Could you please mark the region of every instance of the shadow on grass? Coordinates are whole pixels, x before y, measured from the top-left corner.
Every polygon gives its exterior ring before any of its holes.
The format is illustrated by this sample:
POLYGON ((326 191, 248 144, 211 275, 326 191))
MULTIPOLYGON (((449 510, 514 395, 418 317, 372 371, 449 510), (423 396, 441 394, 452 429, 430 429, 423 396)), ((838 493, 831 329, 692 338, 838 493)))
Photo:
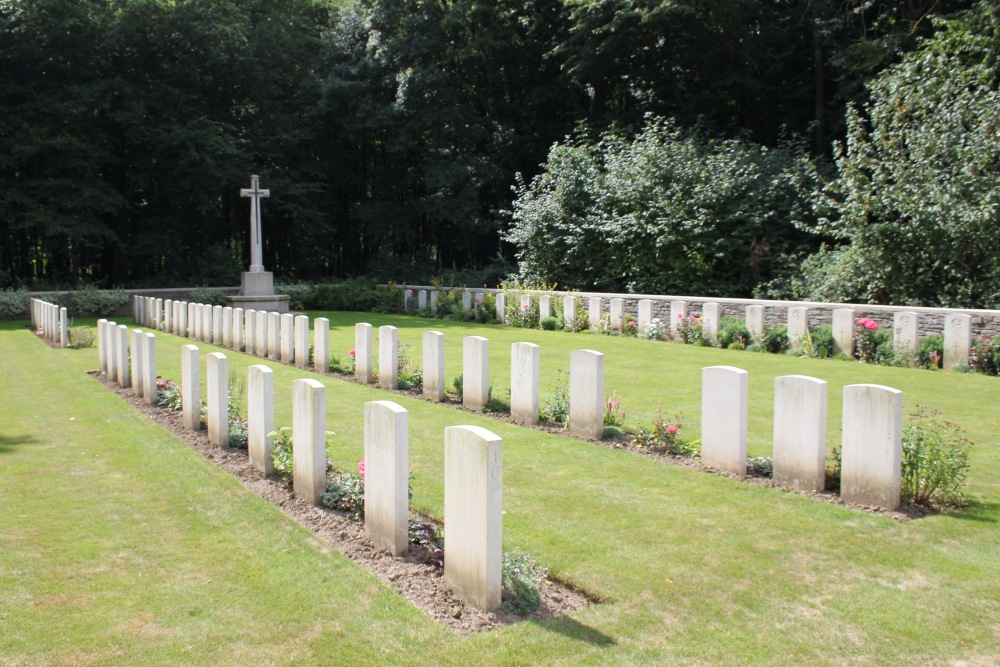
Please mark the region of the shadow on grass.
POLYGON ((546 630, 559 633, 569 638, 589 643, 598 646, 614 646, 618 643, 612 638, 567 616, 561 616, 557 618, 533 621, 546 630))
POLYGON ((33 436, 28 435, 14 436, 8 436, 0 435, 0 454, 7 453, 13 450, 15 446, 19 445, 32 444, 40 442, 38 439, 33 436))
POLYGON ((1000 517, 1000 503, 973 500, 967 505, 955 510, 949 511, 946 515, 959 519, 994 524, 998 523, 998 517, 1000 517))

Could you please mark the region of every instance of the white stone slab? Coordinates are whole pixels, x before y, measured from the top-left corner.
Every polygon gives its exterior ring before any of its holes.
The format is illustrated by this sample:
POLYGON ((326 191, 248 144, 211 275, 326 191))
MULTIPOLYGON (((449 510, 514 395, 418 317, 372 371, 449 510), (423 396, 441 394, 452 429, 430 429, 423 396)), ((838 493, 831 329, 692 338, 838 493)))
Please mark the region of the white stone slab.
POLYGON ((971 316, 963 314, 950 314, 945 316, 944 329, 944 343, 943 366, 944 370, 950 370, 955 366, 968 366, 971 347, 971 316))
POLYGON ((355 377, 360 381, 366 383, 371 383, 374 377, 373 360, 373 340, 372 325, 368 323, 356 323, 355 328, 355 377))
POLYGON ((526 313, 531 311, 532 303, 532 296, 529 294, 521 294, 519 301, 519 308, 522 313, 526 313))
POLYGON ((563 322, 565 328, 572 330, 576 327, 577 305, 577 298, 573 296, 563 296, 563 322))
POLYGON ((314 367, 317 372, 325 373, 329 372, 330 366, 330 342, 329 335, 330 329, 329 320, 326 318, 317 318, 314 322, 314 329, 313 333, 314 341, 314 367))
POLYGON ((212 343, 219 346, 223 345, 223 307, 220 305, 216 305, 212 307, 212 343))
POLYGON ((809 330, 808 321, 808 309, 804 307, 789 307, 787 313, 787 332, 789 341, 792 346, 796 346, 805 337, 809 330))
POLYGON ((267 358, 274 361, 281 361, 285 363, 291 363, 294 357, 293 341, 294 316, 290 313, 280 313, 272 311, 267 313, 267 358), (283 351, 287 345, 287 356, 283 351), (286 336, 286 321, 288 323, 286 336))
POLYGON ((256 338, 255 345, 255 355, 261 358, 265 358, 268 356, 269 346, 268 348, 269 340, 268 312, 259 310, 256 312, 255 333, 256 338))
POLYGON ((213 332, 214 328, 213 305, 209 304, 202 304, 202 336, 201 340, 206 343, 214 343, 214 336, 213 332))
POLYGON ((430 295, 430 310, 432 315, 436 315, 438 310, 439 294, 437 290, 433 290, 430 295))
POLYGON ((267 476, 275 475, 273 459, 273 441, 266 435, 275 430, 274 407, 274 373, 269 367, 262 365, 250 365, 248 369, 247 391, 248 403, 247 417, 248 423, 248 451, 250 463, 267 476))
POLYGON ((918 326, 918 314, 910 311, 894 312, 894 347, 898 350, 912 352, 916 352, 919 343, 918 326))
POLYGON ((649 299, 640 299, 637 305, 637 333, 644 336, 652 319, 653 309, 653 302, 649 299))
POLYGON ((115 344, 116 356, 116 380, 119 385, 126 388, 130 386, 129 354, 128 345, 128 327, 125 325, 118 325, 116 329, 116 340, 115 344))
POLYGON ((228 349, 233 349, 233 308, 228 306, 223 308, 222 309, 222 346, 228 349))
POLYGON ((900 505, 902 438, 903 393, 893 388, 870 384, 844 386, 842 435, 841 496, 844 501, 894 510, 900 505))
POLYGON ((814 378, 798 375, 780 376, 775 379, 773 451, 773 480, 782 486, 800 491, 821 492, 825 487, 826 430, 827 424, 827 383, 814 378))
POLYGON ((255 309, 246 309, 244 313, 244 349, 247 354, 255 355, 256 349, 256 326, 257 318, 255 309))
POLYGON ((167 333, 173 333, 174 313, 173 300, 169 299, 163 299, 163 325, 162 330, 167 333))
MULTIPOLYGON (((293 362, 294 358, 294 320, 295 316, 291 313, 285 313, 280 315, 280 330, 279 334, 280 344, 280 356, 275 360, 279 359, 283 363, 289 364, 293 362)), ((271 315, 277 315, 276 313, 271 315)))
POLYGON ((143 365, 142 361, 143 335, 143 331, 139 329, 132 329, 130 333, 131 366, 130 370, 131 378, 131 385, 137 397, 142 397, 143 387, 143 380, 142 375, 143 365))
POLYGON ((321 495, 326 489, 326 415, 325 387, 319 381, 312 379, 293 380, 293 488, 296 496, 317 506, 321 504, 321 495))
POLYGON ((746 325, 753 341, 759 343, 762 337, 764 329, 764 310, 763 306, 757 305, 747 305, 745 311, 746 325))
POLYGON ((228 447, 229 414, 228 405, 228 361, 225 355, 219 352, 207 354, 206 364, 207 388, 207 404, 208 434, 210 442, 222 447, 228 447))
POLYGON ((309 318, 305 315, 297 315, 294 319, 294 363, 296 367, 303 369, 308 368, 310 363, 310 341, 309 318))
POLYGON ((589 325, 592 330, 595 330, 599 328, 601 324, 602 314, 602 302, 600 297, 590 297, 588 300, 588 305, 589 325))
MULTIPOLYGON (((107 374, 107 335, 106 331, 107 319, 102 318, 97 320, 97 329, 98 333, 97 337, 99 364, 99 370, 103 373, 107 374)), ((37 325, 33 325, 33 328, 37 329, 37 325)))
POLYGON ((365 402, 364 411, 365 507, 364 512, 365 530, 375 547, 397 556, 404 554, 408 549, 408 527, 409 523, 408 500, 409 474, 408 441, 408 415, 406 410, 394 402, 386 401, 365 402))
POLYGON ((445 545, 445 584, 462 600, 484 611, 496 611, 501 605, 503 446, 501 438, 491 432, 477 426, 452 426, 445 429, 445 524, 449 533, 445 545))
POLYGON ((676 338, 678 334, 678 327, 685 321, 687 314, 687 301, 675 300, 670 302, 670 336, 676 338))
POLYGON ((702 328, 704 333, 711 341, 713 345, 718 345, 718 331, 720 319, 719 312, 719 303, 715 302, 705 302, 702 307, 702 328))
POLYGON ((233 308, 232 319, 232 349, 239 352, 245 350, 244 337, 244 325, 245 319, 244 308, 233 308))
POLYGON ((201 393, 199 347, 189 344, 182 347, 182 420, 185 427, 191 430, 201 430, 201 393))
POLYGON ((444 350, 445 338, 443 333, 438 331, 427 331, 423 333, 422 342, 423 374, 422 392, 424 397, 430 400, 439 402, 444 400, 446 383, 445 374, 445 363, 444 350))
POLYGON ((418 309, 422 311, 427 308, 427 290, 418 290, 417 295, 418 309))
POLYGON ((478 336, 468 336, 463 339, 463 406, 472 410, 480 410, 486 405, 489 395, 489 372, 488 357, 489 343, 488 339, 478 336))
POLYGON ((748 372, 738 368, 726 366, 704 367, 702 374, 702 461, 704 465, 740 475, 746 474, 748 406, 748 372))
POLYGON ((113 321, 108 321, 105 325, 106 334, 105 339, 107 369, 106 373, 109 380, 116 381, 117 377, 117 323, 113 321))
POLYGON ((570 352, 570 385, 569 432, 573 435, 600 440, 603 434, 604 403, 604 354, 593 350, 576 350, 570 352))
POLYGON ((539 295, 539 318, 542 319, 547 318, 552 316, 552 297, 548 295, 539 295))
POLYGON ((471 292, 467 291, 463 291, 461 297, 464 310, 469 311, 472 307, 472 296, 471 292))
POLYGON ((69 336, 68 332, 69 328, 69 317, 67 308, 61 307, 59 310, 59 339, 61 348, 68 348, 69 344, 69 336))
POLYGON ((399 348, 398 337, 398 331, 396 327, 387 325, 379 327, 378 340, 379 338, 378 381, 379 386, 388 389, 396 389, 398 385, 398 352, 399 348))
POLYGON ((501 325, 506 325, 506 295, 499 291, 495 296, 495 317, 501 325))
POLYGON ((624 299, 620 298, 612 298, 610 301, 610 326, 612 330, 622 332, 624 329, 624 299))
POLYGON ((200 331, 199 320, 200 319, 197 304, 189 302, 187 305, 187 325, 186 335, 189 339, 196 340, 198 339, 198 332, 200 331))
POLYGON ((156 403, 157 389, 156 383, 157 377, 156 335, 146 332, 142 338, 141 352, 142 366, 141 374, 143 384, 142 397, 145 402, 151 405, 156 403))
POLYGON ((833 355, 837 356, 842 354, 854 358, 854 334, 855 322, 854 311, 851 309, 833 309, 832 314, 833 339, 833 355))
POLYGON ((512 343, 511 352, 511 416, 528 424, 537 424, 539 417, 539 387, 540 365, 540 349, 538 345, 526 342, 512 343))

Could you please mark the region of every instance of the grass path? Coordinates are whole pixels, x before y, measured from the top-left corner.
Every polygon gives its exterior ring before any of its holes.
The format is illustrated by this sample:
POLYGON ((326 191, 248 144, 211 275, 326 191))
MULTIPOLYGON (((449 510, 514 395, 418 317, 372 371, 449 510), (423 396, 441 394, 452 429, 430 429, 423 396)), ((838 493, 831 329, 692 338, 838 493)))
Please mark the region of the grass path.
MULTIPOLYGON (((965 427, 974 441, 972 491, 976 504, 964 511, 902 523, 659 463, 628 454, 403 397, 391 397, 410 411, 414 507, 441 516, 442 428, 457 423, 479 424, 503 436, 505 449, 504 543, 537 554, 561 577, 608 601, 554 622, 525 623, 472 637, 456 638, 342 556, 322 550, 308 534, 178 441, 139 416, 84 373, 97 365, 96 350, 52 350, 14 323, 0 327, 2 431, 0 445, 0 665, 153 664, 638 664, 994 664, 1000 661, 1000 436, 1000 383, 995 379, 738 353, 585 335, 524 331, 367 314, 313 313, 332 317, 332 349, 342 356, 353 344, 353 321, 394 324, 418 356, 420 333, 431 326, 447 333, 448 379, 459 373, 461 335, 490 337, 492 374, 504 386, 511 342, 526 340, 542 344, 544 385, 551 389, 559 363, 573 349, 594 348, 606 353, 607 390, 617 389, 629 410, 629 423, 650 419, 658 401, 685 414, 689 437, 697 435, 701 366, 736 365, 751 371, 751 451, 767 454, 775 376, 796 372, 830 381, 830 443, 838 442, 840 387, 854 382, 875 382, 905 390, 907 406, 928 403, 965 427)), ((347 467, 361 458, 361 405, 384 396, 383 392, 327 377, 328 428, 336 432, 330 458, 347 467)), ((290 381, 313 374, 270 363, 275 369, 277 423, 290 424, 290 381)), ((157 355, 160 374, 179 380, 181 338, 159 335, 157 355)), ((228 352, 232 364, 240 368, 260 360, 228 352)))

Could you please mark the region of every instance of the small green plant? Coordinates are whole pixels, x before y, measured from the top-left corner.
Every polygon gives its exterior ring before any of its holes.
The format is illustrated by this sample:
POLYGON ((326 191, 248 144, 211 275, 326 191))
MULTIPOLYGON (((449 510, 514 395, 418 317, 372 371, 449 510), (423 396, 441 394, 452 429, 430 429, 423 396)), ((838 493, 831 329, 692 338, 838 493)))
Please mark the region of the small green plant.
POLYGON ((710 340, 705 334, 701 320, 693 315, 686 317, 679 314, 675 334, 678 341, 687 344, 699 346, 706 346, 710 344, 710 340))
POLYGON ((553 394, 548 397, 540 411, 539 418, 544 421, 556 422, 565 424, 568 420, 569 410, 569 397, 568 388, 566 382, 562 376, 563 372, 561 369, 557 371, 557 378, 553 394))
POLYGON ((771 327, 766 327, 761 337, 760 346, 762 350, 774 354, 780 354, 789 348, 789 339, 787 331, 787 326, 782 325, 771 327))
POLYGON ((616 391, 613 391, 612 395, 606 399, 603 422, 605 426, 624 428, 626 413, 624 409, 621 405, 622 398, 617 395, 616 391))
POLYGON ((752 456, 747 458, 746 470, 748 475, 763 477, 773 477, 773 458, 764 456, 752 456))
POLYGON ((457 399, 460 403, 463 399, 463 374, 460 374, 453 379, 453 385, 457 399))
POLYGON ((969 469, 968 450, 972 443, 957 425, 939 418, 940 412, 919 405, 902 432, 901 497, 919 504, 929 504, 932 500, 951 505, 960 505, 964 500, 962 490, 969 469))
POLYGON ((398 371, 397 375, 398 379, 398 388, 406 390, 413 389, 420 390, 422 387, 422 370, 413 362, 409 351, 410 347, 408 344, 398 343, 398 371))
POLYGON ((94 343, 95 339, 95 335, 93 330, 89 328, 79 327, 72 327, 68 329, 69 347, 79 349, 91 347, 94 343))
POLYGON ((831 454, 827 456, 825 470, 825 490, 835 492, 839 492, 840 488, 842 467, 842 455, 841 448, 838 446, 833 448, 831 454))
POLYGON ((540 318, 540 325, 543 330, 552 331, 559 330, 561 322, 556 317, 548 316, 550 317, 540 318))
POLYGON ((791 349, 795 355, 803 357, 818 357, 811 331, 807 328, 803 334, 791 341, 792 346, 791 349))
POLYGON ((813 343, 813 348, 815 352, 814 356, 818 358, 828 358, 832 356, 834 347, 834 342, 832 325, 824 324, 816 327, 810 330, 810 336, 813 343))
POLYGON ((328 477, 326 491, 320 495, 323 505, 332 509, 349 512, 356 519, 363 519, 364 507, 364 461, 359 461, 359 473, 354 473, 333 468, 328 477))
POLYGON ((248 420, 243 413, 242 402, 245 391, 245 377, 237 371, 235 367, 230 367, 228 377, 228 384, 229 446, 233 448, 247 449, 248 443, 248 420))
POLYGON ((276 473, 281 479, 287 483, 291 481, 293 472, 292 437, 292 431, 291 427, 280 427, 280 428, 267 434, 267 436, 272 442, 272 456, 274 468, 276 473))
POLYGON ((725 317, 721 319, 718 335, 719 346, 725 349, 735 349, 740 350, 745 349, 752 341, 750 333, 744 320, 736 317, 725 317))
POLYGON ((662 412, 662 405, 658 404, 657 412, 651 430, 644 427, 637 427, 634 431, 629 442, 632 446, 682 456, 695 457, 700 454, 700 441, 686 441, 678 435, 682 427, 682 421, 679 415, 675 415, 671 420, 664 419, 662 412))
POLYGON ((510 390, 505 388, 499 391, 494 391, 494 385, 491 383, 488 389, 488 394, 486 403, 481 410, 486 413, 510 413, 511 405, 510 390))
POLYGON ((180 412, 182 409, 182 394, 181 390, 175 383, 168 379, 157 377, 156 382, 156 395, 155 404, 172 412, 180 412))
POLYGON ((502 600, 502 608, 504 612, 522 615, 527 615, 535 611, 541 604, 540 588, 546 581, 548 574, 548 569, 539 565, 536 560, 529 555, 516 552, 503 552, 501 566, 502 600))
POLYGON ((921 338, 918 343, 918 348, 914 358, 915 365, 919 368, 933 370, 941 368, 943 358, 944 344, 944 338, 943 334, 937 334, 921 338))

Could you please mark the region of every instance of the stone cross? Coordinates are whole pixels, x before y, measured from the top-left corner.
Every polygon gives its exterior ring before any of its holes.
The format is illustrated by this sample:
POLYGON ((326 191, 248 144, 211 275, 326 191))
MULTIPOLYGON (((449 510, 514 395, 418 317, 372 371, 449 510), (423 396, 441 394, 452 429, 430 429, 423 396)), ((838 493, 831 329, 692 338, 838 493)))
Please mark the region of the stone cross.
POLYGON ((240 191, 241 197, 249 197, 251 201, 251 259, 249 271, 253 273, 264 271, 262 260, 262 244, 260 199, 269 197, 269 189, 260 189, 259 184, 259 175, 251 175, 251 187, 240 191))

